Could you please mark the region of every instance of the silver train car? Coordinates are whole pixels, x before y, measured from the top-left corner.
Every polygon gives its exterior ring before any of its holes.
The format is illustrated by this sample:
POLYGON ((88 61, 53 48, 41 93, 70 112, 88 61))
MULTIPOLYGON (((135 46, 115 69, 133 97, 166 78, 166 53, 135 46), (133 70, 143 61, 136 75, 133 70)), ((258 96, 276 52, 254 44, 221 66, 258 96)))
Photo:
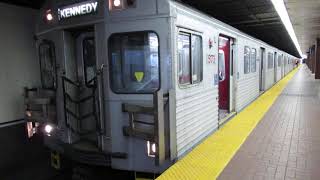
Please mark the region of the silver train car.
POLYGON ((45 133, 44 144, 59 154, 80 163, 110 167, 115 169, 142 172, 161 173, 191 150, 207 136, 213 133, 225 122, 252 102, 264 91, 281 79, 294 68, 294 57, 196 10, 171 0, 83 0, 79 1, 63 0, 50 0, 45 3, 38 21, 36 38, 39 57, 42 87, 25 88, 26 119, 29 138, 36 132, 45 133))

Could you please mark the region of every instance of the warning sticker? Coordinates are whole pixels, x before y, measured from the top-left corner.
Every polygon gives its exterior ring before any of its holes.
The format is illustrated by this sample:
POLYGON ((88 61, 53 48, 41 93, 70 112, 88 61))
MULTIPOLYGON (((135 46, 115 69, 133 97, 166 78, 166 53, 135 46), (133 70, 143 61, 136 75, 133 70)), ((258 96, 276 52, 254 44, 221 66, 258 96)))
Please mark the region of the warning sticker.
POLYGON ((144 76, 144 72, 135 72, 135 77, 138 82, 141 82, 144 76))

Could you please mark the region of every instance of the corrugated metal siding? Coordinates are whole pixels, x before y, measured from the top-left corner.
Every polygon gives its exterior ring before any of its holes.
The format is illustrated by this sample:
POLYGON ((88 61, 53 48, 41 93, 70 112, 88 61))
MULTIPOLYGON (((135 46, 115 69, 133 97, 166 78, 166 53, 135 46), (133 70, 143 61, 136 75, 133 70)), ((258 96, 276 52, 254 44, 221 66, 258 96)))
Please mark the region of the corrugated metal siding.
POLYGON ((238 82, 237 95, 236 104, 236 110, 239 111, 242 109, 256 98, 259 94, 259 77, 258 73, 255 73, 255 75, 252 75, 248 78, 239 79, 238 82))
POLYGON ((217 128, 218 124, 218 106, 216 98, 217 93, 218 93, 216 89, 212 88, 205 89, 199 88, 196 91, 194 87, 194 91, 191 93, 180 94, 180 97, 177 97, 176 104, 177 143, 177 147, 178 157, 182 155, 189 150, 195 145, 217 128))
MULTIPOLYGON (((218 103, 217 99, 218 95, 218 86, 214 84, 214 76, 217 72, 218 64, 214 63, 208 64, 207 59, 208 54, 217 55, 218 45, 216 42, 213 47, 209 49, 208 43, 209 39, 213 40, 218 33, 213 26, 200 20, 197 16, 188 15, 184 8, 178 10, 176 22, 176 27, 186 27, 190 30, 201 32, 203 44, 203 81, 198 85, 193 86, 186 88, 180 87, 175 83, 176 99, 175 106, 176 139, 177 157, 179 158, 183 155, 188 152, 206 137, 218 128, 218 103)), ((177 72, 178 65, 176 63, 175 66, 175 72, 177 72)), ((175 63, 177 62, 177 55, 175 52, 175 63)), ((181 28, 183 32, 185 29, 181 28)), ((177 83, 178 79, 175 80, 177 83)))

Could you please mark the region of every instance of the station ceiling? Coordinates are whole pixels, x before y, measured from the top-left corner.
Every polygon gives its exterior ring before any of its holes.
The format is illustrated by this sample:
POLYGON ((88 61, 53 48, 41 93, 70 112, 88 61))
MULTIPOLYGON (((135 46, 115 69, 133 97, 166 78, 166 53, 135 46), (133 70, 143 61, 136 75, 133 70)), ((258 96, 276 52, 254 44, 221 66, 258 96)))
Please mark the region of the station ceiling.
POLYGON ((318 0, 285 0, 286 6, 288 10, 288 13, 291 18, 292 23, 302 51, 304 53, 308 52, 310 47, 315 44, 316 37, 320 37, 320 15, 319 11, 320 7, 320 1, 318 0))
MULTIPOLYGON (((295 56, 300 56, 289 36, 270 0, 176 0, 198 9, 201 11, 206 13, 248 34, 264 41, 271 45, 272 45, 295 56)), ((0 0, 2 2, 38 9, 42 6, 44 0, 0 0)), ((304 0, 299 3, 299 0, 285 0, 289 6, 289 14, 296 17, 300 16, 294 13, 299 4, 304 4, 304 0)), ((303 38, 304 30, 299 30, 298 37, 299 42, 308 40, 303 38)), ((294 24, 295 30, 303 29, 302 25, 295 26, 294 24)), ((300 18, 300 24, 303 22, 303 18, 300 18)), ((305 46, 303 46, 303 52, 305 52, 305 46)), ((311 1, 318 1, 316 0, 308 0, 311 1)), ((320 28, 319 24, 318 28, 320 28)))
MULTIPOLYGON (((264 41, 271 45, 298 57, 299 57, 299 54, 295 47, 295 46, 281 21, 279 16, 273 6, 272 2, 269 0, 178 0, 181 2, 187 4, 196 8, 244 32, 248 34, 264 41)), ((298 0, 291 0, 294 1, 300 1, 298 0)))

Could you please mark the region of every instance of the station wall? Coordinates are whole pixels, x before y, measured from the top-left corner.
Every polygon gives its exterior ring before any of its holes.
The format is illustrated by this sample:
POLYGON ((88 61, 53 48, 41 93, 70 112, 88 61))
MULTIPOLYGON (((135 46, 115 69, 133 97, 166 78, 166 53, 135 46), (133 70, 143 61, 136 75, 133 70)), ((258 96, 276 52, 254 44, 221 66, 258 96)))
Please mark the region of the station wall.
POLYGON ((39 65, 35 47, 34 32, 35 34, 35 21, 37 13, 37 10, 19 7, 2 3, 0 3, 0 20, 1 24, 0 31, 0 126, 23 118, 24 116, 24 107, 23 88, 26 86, 30 87, 37 86, 40 82, 39 69, 39 65))

